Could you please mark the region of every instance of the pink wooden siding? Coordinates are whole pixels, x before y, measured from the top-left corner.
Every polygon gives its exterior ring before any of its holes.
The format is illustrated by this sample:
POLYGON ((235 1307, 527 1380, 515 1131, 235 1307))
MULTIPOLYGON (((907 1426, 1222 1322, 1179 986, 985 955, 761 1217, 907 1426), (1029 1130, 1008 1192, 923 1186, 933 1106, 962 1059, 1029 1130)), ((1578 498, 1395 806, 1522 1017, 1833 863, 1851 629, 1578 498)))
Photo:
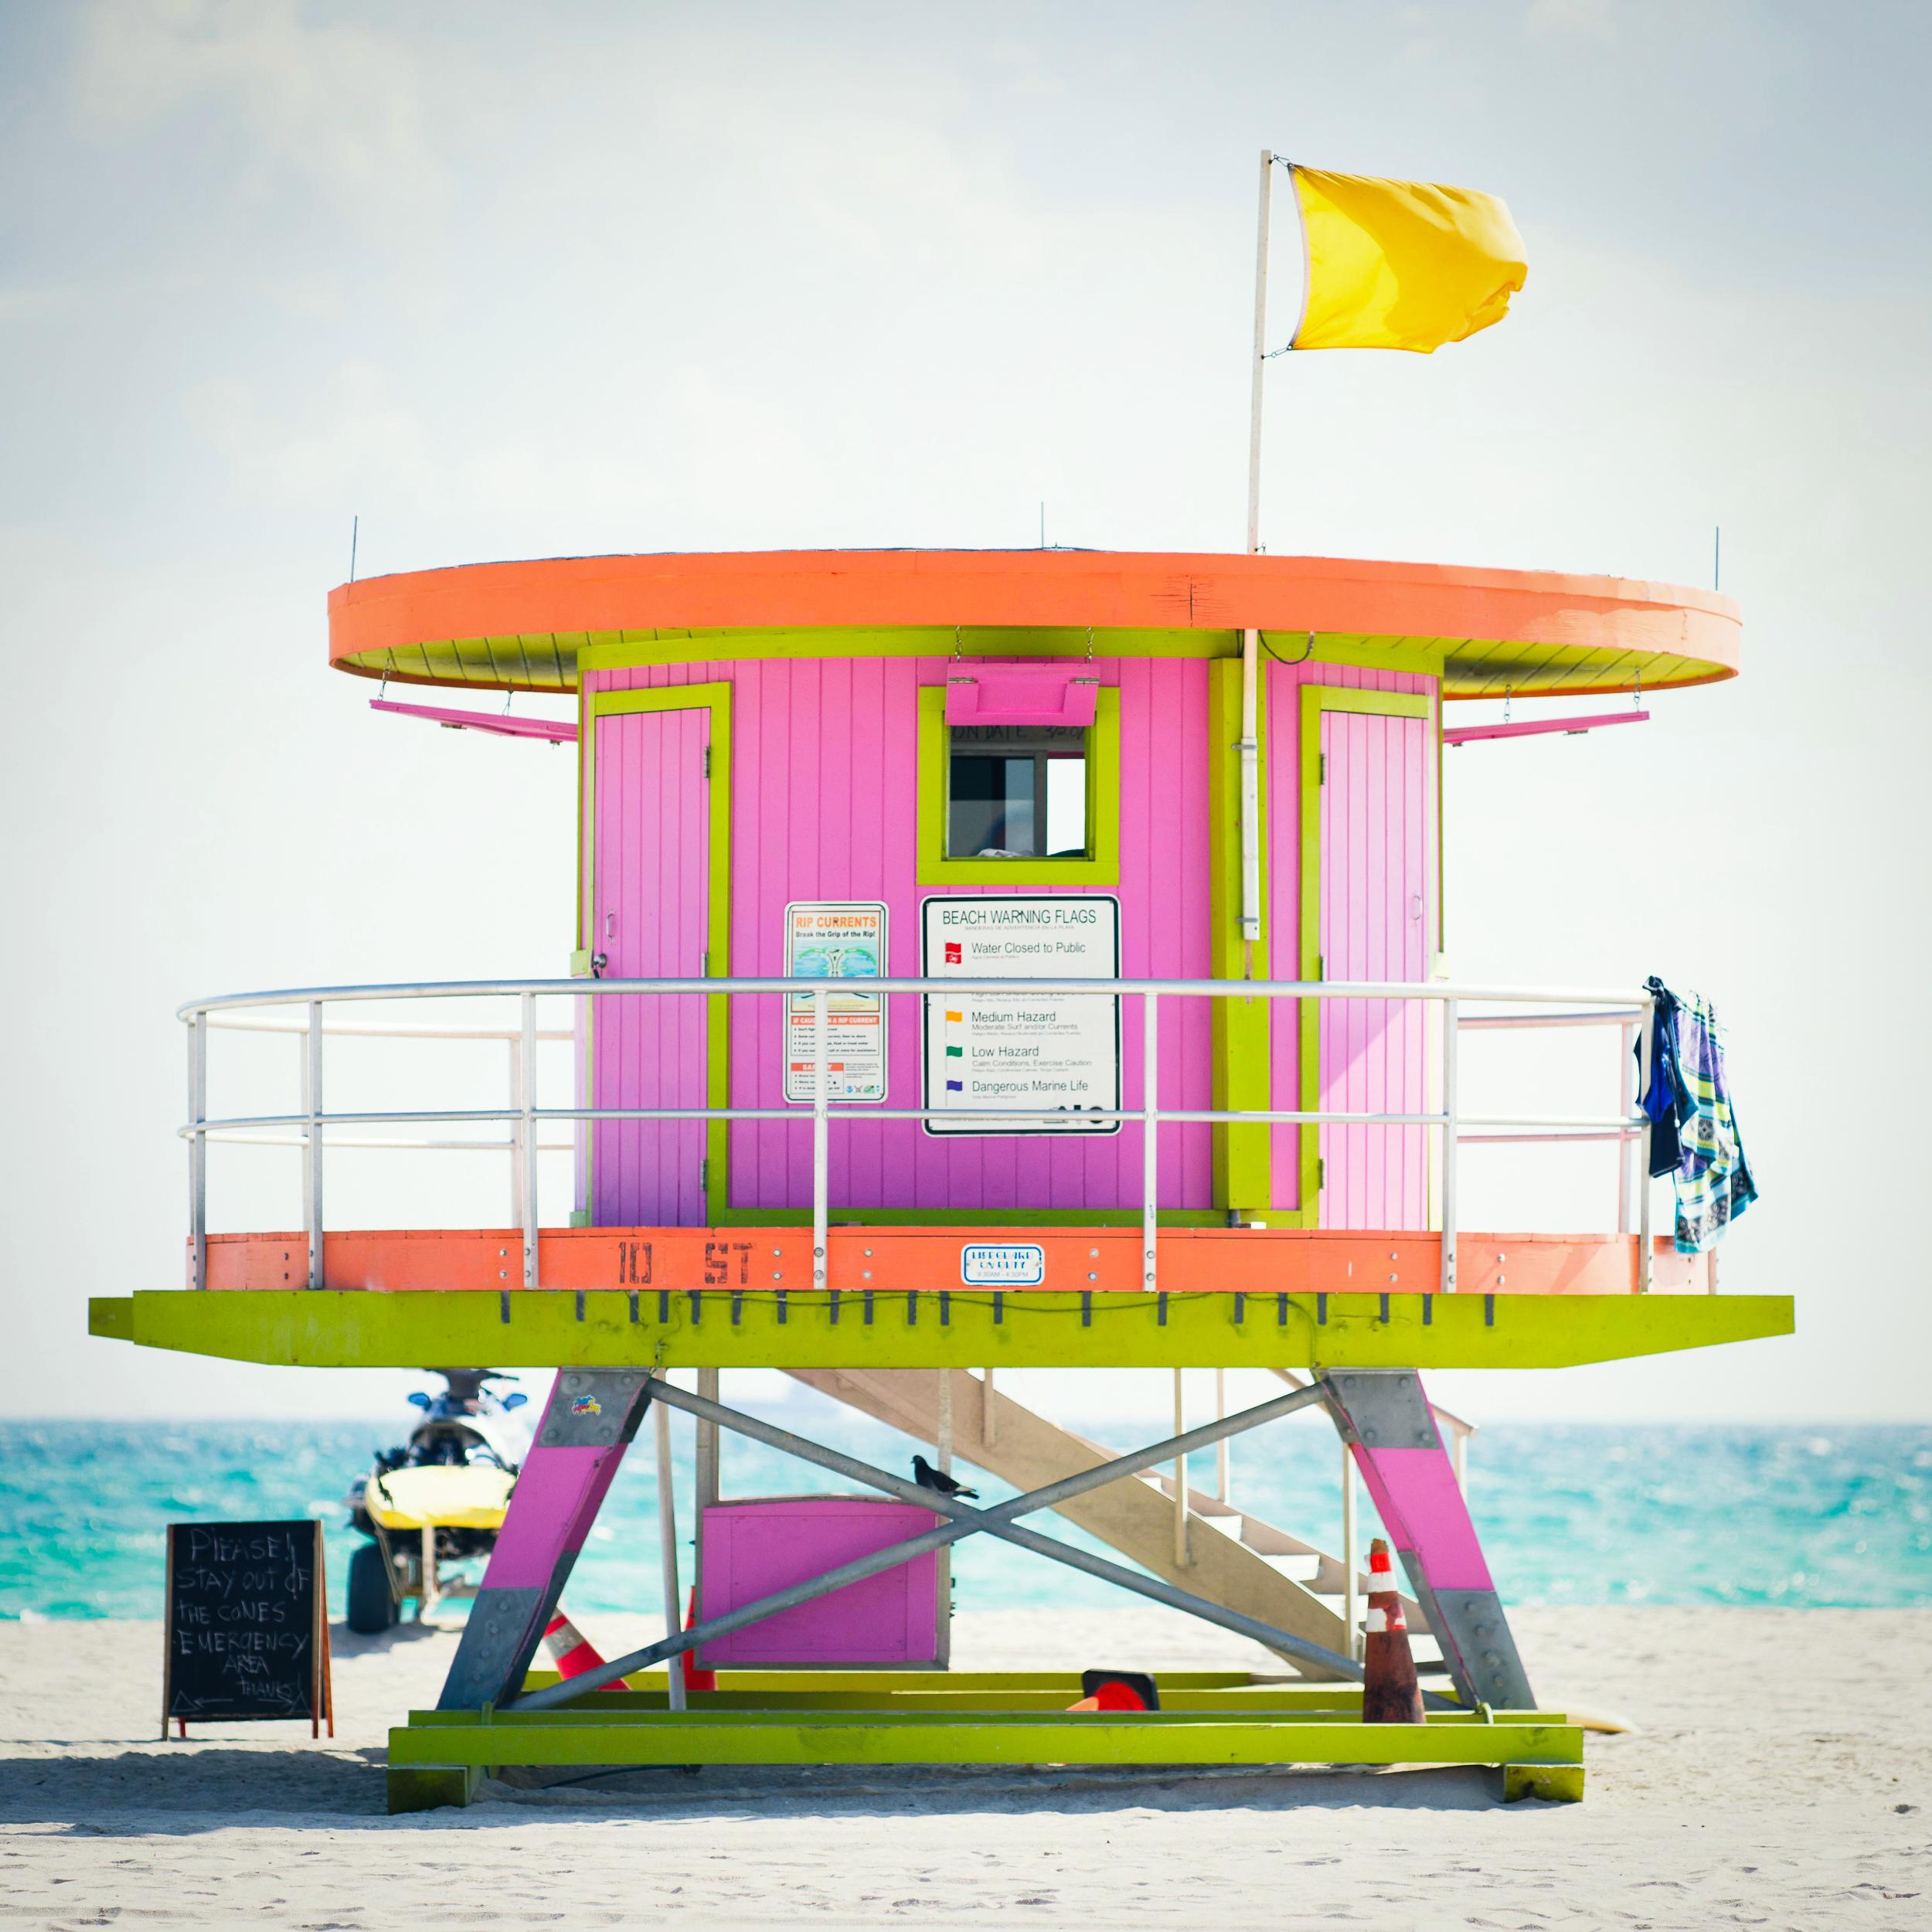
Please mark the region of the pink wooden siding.
MULTIPOLYGON (((1328 977, 1427 978, 1438 929, 1437 806, 1432 720, 1406 720, 1400 763, 1401 794, 1393 803, 1384 791, 1372 861, 1367 817, 1331 821, 1335 838, 1359 834, 1359 857, 1350 864, 1395 864, 1403 876, 1370 888, 1370 874, 1359 874, 1363 893, 1359 927, 1342 920, 1339 945, 1318 940, 1328 977), (1360 933, 1359 957, 1369 957, 1369 898, 1386 908, 1392 894, 1404 903, 1419 890, 1425 903, 1421 921, 1402 921, 1403 971, 1344 972, 1340 962, 1360 933)), ((1301 975, 1301 692, 1304 684, 1436 696, 1434 679, 1330 665, 1267 666, 1268 844, 1266 859, 1270 974, 1280 980, 1301 975)), ((1365 1130, 1346 1129, 1335 1147, 1322 1135, 1326 1172, 1321 1225, 1417 1227, 1428 1224, 1426 1148, 1418 1162, 1405 1139, 1398 1139, 1395 1161, 1373 1178, 1357 1158, 1369 1152, 1365 1130)), ((1345 1017, 1333 1046, 1343 1067, 1325 1070, 1325 1083, 1355 1093, 1390 1081, 1406 1094, 1411 1075, 1409 1035, 1399 1033, 1403 1058, 1399 1070, 1383 1064, 1381 1046, 1351 1053, 1345 1017)), ((1300 1105, 1299 1014, 1294 1003, 1276 1002, 1271 1019, 1273 1104, 1284 1109, 1300 1105)), ((1298 1128, 1277 1128, 1272 1134, 1273 1199, 1277 1207, 1299 1206, 1298 1128)), ((1426 1130, 1379 1130, 1386 1135, 1425 1134, 1426 1130)), ((1325 726, 1353 714, 1321 713, 1325 726)), ((1324 883, 1331 887, 1337 873, 1332 862, 1324 883)), ((1340 775, 1331 764, 1331 787, 1340 775)))
MULTIPOLYGON (((732 971, 741 976, 783 972, 783 906, 797 899, 876 899, 888 904, 889 971, 919 972, 919 904, 928 894, 969 889, 917 884, 915 857, 918 689, 944 682, 944 658, 733 662, 591 675, 594 690, 728 681, 733 687, 732 971)), ((1097 660, 1094 671, 1121 694, 1121 881, 1112 890, 1121 900, 1123 970, 1128 977, 1208 976, 1207 666, 1199 661, 1097 660)), ((1140 1129, 1130 1124, 1113 1137, 934 1138, 912 1123, 860 1120, 835 1126, 830 1145, 832 1208, 975 1210, 1023 1216, 1028 1210, 1132 1210, 1139 1206, 1140 1129)), ((730 1204, 736 1209, 804 1209, 809 1205, 809 1129, 803 1108, 798 1122, 736 1124, 730 1131, 730 1204)), ((781 1015, 776 998, 733 1001, 730 1087, 733 1105, 782 1106, 781 1015)), ((1166 1103, 1206 1108, 1211 1104, 1210 1016, 1204 1003, 1175 1002, 1162 1010, 1160 1094, 1166 1103)), ((1211 1129, 1179 1124, 1162 1129, 1160 1205, 1168 1209, 1212 1207, 1211 1129)), ((915 999, 893 1000, 889 1049, 889 1104, 916 1105, 920 1090, 920 1017, 915 999)), ((1140 1104, 1139 1011, 1132 1003, 1123 1012, 1124 1101, 1140 1104)), ((623 1077, 639 1095, 650 1088, 640 1063, 628 1063, 623 1077)))
MULTIPOLYGON (((1327 761, 1321 799, 1319 946, 1325 980, 1422 981, 1428 973, 1429 867, 1424 850, 1430 730, 1423 719, 1325 712, 1320 716, 1321 747, 1327 761)), ((1325 1002, 1321 1009, 1319 1106, 1325 1110, 1417 1113, 1427 1105, 1427 1014, 1417 1002, 1362 1001, 1325 1002)), ((1327 1125, 1320 1129, 1321 1155, 1326 1167, 1321 1224, 1333 1227, 1418 1229, 1427 1225, 1428 1131, 1420 1127, 1327 1125)))
MULTIPOLYGON (((699 977, 703 973, 708 906, 708 809, 703 760, 709 736, 709 712, 696 710, 612 715, 597 720, 591 944, 608 955, 607 977, 699 977)), ((706 1001, 699 997, 642 997, 598 1000, 592 1022, 594 1087, 599 1105, 706 1105, 706 1001)), ((594 1221, 604 1226, 700 1225, 706 1219, 700 1173, 706 1144, 702 1122, 597 1123, 594 1131, 591 1172, 594 1221)))

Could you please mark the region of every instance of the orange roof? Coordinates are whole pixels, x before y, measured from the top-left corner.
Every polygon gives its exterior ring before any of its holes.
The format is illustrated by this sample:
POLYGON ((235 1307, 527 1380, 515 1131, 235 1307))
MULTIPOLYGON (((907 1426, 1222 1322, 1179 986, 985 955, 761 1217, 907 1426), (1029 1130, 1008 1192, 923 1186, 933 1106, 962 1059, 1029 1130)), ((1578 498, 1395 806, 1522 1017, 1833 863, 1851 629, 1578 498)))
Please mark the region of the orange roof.
POLYGON ((1447 696, 1463 696, 1652 689, 1714 682, 1737 673, 1740 621, 1734 603, 1713 592, 1604 577, 1315 557, 1034 549, 1009 551, 837 551, 637 555, 478 564, 365 579, 329 593, 330 662, 342 669, 407 683, 572 690, 587 648, 625 646, 665 661, 781 655, 951 654, 957 629, 968 651, 1063 655, 1083 653, 1089 626, 1099 655, 1227 655, 1238 650, 1240 629, 1260 628, 1277 651, 1297 653, 1311 631, 1320 656, 1442 671, 1447 696))

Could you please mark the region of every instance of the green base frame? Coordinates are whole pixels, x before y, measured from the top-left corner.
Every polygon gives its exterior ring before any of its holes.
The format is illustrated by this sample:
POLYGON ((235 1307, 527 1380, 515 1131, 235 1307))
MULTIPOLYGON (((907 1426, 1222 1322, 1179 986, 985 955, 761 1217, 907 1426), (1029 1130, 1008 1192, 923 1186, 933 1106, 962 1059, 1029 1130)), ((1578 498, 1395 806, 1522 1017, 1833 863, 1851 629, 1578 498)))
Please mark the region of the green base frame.
POLYGON ((500 1767, 864 1765, 1039 1765, 1114 1767, 1450 1764, 1495 1768, 1503 1774, 1503 1796, 1577 1801, 1583 1794, 1583 1730, 1561 1714, 1534 1711, 1444 1713, 1417 1724, 1363 1724, 1359 1686, 1256 1681, 1232 1672, 1162 1672, 1161 1711, 1134 1714, 1072 1713, 1066 1707, 1081 1694, 1075 1672, 964 1673, 953 1682, 906 1672, 723 1672, 719 1691, 692 1692, 688 1711, 669 1710, 662 1673, 651 1673, 631 1692, 592 1693, 570 1707, 539 1712, 419 1711, 389 1734, 389 1803, 393 1812, 468 1803, 482 1777, 500 1767))

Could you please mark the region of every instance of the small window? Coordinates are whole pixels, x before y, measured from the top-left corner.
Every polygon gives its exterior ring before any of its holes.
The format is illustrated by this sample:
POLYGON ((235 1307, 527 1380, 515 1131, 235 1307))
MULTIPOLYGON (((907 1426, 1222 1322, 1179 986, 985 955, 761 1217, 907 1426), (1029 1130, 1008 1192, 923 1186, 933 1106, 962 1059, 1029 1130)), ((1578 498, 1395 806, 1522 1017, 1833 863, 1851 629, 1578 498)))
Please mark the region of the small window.
POLYGON ((917 879, 923 885, 1095 887, 1118 884, 1120 828, 1120 706, 1118 690, 1110 686, 1097 692, 1091 722, 1052 722, 1036 716, 991 722, 968 716, 948 719, 947 689, 927 686, 920 691, 917 879))
POLYGON ((947 852, 948 859, 1080 859, 1087 858, 1088 730, 1079 726, 954 726, 948 727, 947 852))

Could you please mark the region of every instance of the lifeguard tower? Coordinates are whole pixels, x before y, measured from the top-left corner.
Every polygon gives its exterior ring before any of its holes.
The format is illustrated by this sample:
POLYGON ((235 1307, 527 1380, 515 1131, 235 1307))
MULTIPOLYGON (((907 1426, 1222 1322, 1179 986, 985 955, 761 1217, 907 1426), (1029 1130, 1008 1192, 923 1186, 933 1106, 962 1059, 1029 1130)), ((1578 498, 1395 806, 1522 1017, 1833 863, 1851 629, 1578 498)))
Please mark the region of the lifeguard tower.
MULTIPOLYGON (((440 1704, 392 1733, 391 1804, 461 1802, 488 1766, 566 1764, 1464 1762, 1502 1767, 1508 1791, 1580 1796, 1581 1733, 1536 1706, 1423 1376, 1437 1366, 1547 1368, 1787 1332, 1789 1299, 1719 1293, 1709 1262, 1652 1233, 1634 1103, 1607 1111, 1611 1058, 1648 1040, 1649 997, 1631 988, 1468 987, 1444 975, 1438 773, 1447 700, 1660 691, 1735 674, 1739 618, 1717 595, 1598 577, 1264 556, 1036 552, 630 556, 468 566, 352 582, 330 595, 330 661, 383 685, 380 708, 577 743, 580 923, 570 978, 240 994, 190 1005, 189 1285, 92 1303, 93 1332, 148 1345, 304 1365, 553 1364, 559 1371, 440 1704), (1168 1675, 1158 1712, 1068 1714, 1075 1678, 947 1674, 947 1547, 988 1532, 1263 1642, 1284 1672, 1168 1675), (1304 1406, 1329 1413, 1402 1561, 1441 1687, 1423 1725, 1360 1722, 1359 1553, 1331 1553, 1189 1481, 1186 1458, 1304 1406), (689 1629, 567 1683, 529 1666, 619 1461, 651 1405, 699 1418, 697 1611, 689 1629), (510 1045, 514 1079, 499 1107, 332 1111, 324 1047, 369 1003, 461 998, 510 1045), (514 1179, 509 1226, 388 1231, 330 1225, 323 1181, 331 1139, 444 1133, 497 1121, 514 1179), (1001 1372, 1028 1367, 1264 1368, 1287 1384, 1273 1400, 1118 1456, 1014 1401, 1001 1372), (1600 1139, 1618 1167, 1617 1230, 1469 1228, 1458 1213, 1459 1148, 1534 1138, 1600 1139), (775 1367, 1018 1487, 1017 1500, 978 1507, 782 1430, 720 1399, 721 1370, 775 1367), (1605 1063, 1573 1112, 1475 1117, 1458 1100, 1459 1053, 1488 1029, 1593 1027, 1605 1063), (240 1130, 281 1131, 303 1149, 305 1228, 211 1232, 206 1220, 209 1146, 240 1130), (208 1036, 240 1009, 265 1009, 303 1036, 300 1105, 242 1121, 210 1105, 208 1036), (872 1494, 726 1499, 718 1480, 721 1431, 760 1439, 872 1494), (390 697, 405 685, 576 694, 577 726, 390 697), (1070 1549, 1019 1520, 1052 1507, 1138 1567, 1070 1549), (545 1190, 540 1137, 570 1133, 573 1193, 545 1190), (721 1674, 687 1695, 679 1652, 721 1674)), ((665 1462, 667 1609, 680 1621, 665 1462)))

